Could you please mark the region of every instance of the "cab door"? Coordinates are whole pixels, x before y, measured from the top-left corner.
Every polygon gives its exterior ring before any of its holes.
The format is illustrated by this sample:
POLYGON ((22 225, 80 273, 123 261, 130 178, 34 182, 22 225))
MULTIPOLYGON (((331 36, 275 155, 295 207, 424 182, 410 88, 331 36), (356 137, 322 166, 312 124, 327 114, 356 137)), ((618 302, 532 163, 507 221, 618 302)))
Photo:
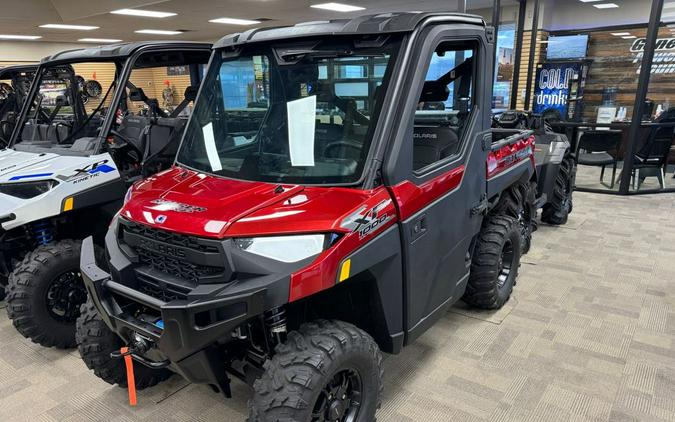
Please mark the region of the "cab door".
POLYGON ((484 131, 489 130, 492 80, 492 49, 482 29, 467 25, 438 26, 428 27, 411 50, 417 52, 410 62, 405 83, 408 94, 399 111, 402 117, 383 167, 384 179, 398 207, 405 273, 404 290, 406 343, 420 335, 462 296, 468 279, 472 241, 479 231, 482 220, 481 207, 485 202, 486 182, 486 157, 484 131))

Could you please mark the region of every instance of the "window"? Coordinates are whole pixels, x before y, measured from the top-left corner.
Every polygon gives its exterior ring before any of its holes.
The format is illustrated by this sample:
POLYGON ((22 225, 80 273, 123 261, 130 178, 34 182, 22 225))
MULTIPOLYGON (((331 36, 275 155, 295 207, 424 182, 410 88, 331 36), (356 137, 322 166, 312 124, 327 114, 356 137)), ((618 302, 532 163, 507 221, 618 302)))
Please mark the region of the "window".
POLYGON ((465 44, 443 43, 436 49, 431 58, 414 117, 413 146, 413 170, 419 170, 458 154, 465 127, 473 107, 473 79, 475 67, 474 49, 465 44))

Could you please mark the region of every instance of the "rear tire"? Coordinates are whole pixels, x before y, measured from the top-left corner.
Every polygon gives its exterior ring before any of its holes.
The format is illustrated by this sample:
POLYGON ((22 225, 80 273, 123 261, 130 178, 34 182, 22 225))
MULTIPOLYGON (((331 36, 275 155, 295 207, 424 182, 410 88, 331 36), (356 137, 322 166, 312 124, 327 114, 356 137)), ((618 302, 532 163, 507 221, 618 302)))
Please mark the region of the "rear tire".
POLYGON ((350 324, 339 321, 318 321, 301 326, 300 330, 289 333, 287 341, 277 347, 275 356, 264 364, 265 372, 254 384, 254 395, 249 404, 249 422, 296 421, 347 420, 357 422, 374 422, 376 410, 380 407, 383 384, 382 356, 376 343, 367 333, 350 324))
POLYGON ((555 178, 553 190, 550 201, 544 205, 541 218, 543 222, 554 225, 561 225, 566 224, 569 215, 573 209, 574 168, 574 160, 568 156, 561 163, 558 173, 555 178))
MULTIPOLYGON (((127 387, 126 369, 123 359, 114 359, 110 357, 111 352, 120 350, 124 345, 123 341, 104 323, 91 300, 87 300, 82 306, 80 316, 77 320, 76 336, 78 349, 83 360, 88 368, 94 371, 94 374, 106 382, 113 385, 117 384, 121 387, 127 387)), ((154 386, 172 376, 172 372, 167 369, 152 369, 140 364, 134 363, 134 375, 136 388, 140 390, 154 386)))
POLYGON ((26 255, 22 262, 10 274, 7 287, 7 313, 17 330, 25 337, 46 347, 71 348, 75 346, 75 321, 79 315, 79 307, 86 299, 86 292, 79 268, 81 241, 68 239, 40 246, 26 255))
POLYGON ((524 255, 528 252, 531 246, 532 234, 536 229, 536 211, 534 204, 536 197, 536 182, 529 182, 527 183, 520 183, 505 191, 492 212, 492 215, 504 215, 512 217, 516 219, 518 223, 521 236, 521 254, 524 255))
POLYGON ((508 301, 516 281, 520 263, 521 237, 518 222, 511 217, 498 215, 489 217, 482 227, 473 255, 469 279, 463 298, 465 302, 475 307, 485 309, 499 309, 508 301))

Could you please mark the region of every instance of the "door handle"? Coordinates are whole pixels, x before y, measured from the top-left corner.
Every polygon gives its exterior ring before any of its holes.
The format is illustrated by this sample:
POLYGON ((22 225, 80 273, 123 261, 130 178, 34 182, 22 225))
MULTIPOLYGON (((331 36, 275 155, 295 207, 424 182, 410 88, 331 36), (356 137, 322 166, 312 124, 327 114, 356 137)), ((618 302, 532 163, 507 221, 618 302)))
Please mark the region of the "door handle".
POLYGON ((427 216, 423 215, 414 220, 410 228, 411 232, 411 242, 413 242, 425 234, 427 230, 427 216))

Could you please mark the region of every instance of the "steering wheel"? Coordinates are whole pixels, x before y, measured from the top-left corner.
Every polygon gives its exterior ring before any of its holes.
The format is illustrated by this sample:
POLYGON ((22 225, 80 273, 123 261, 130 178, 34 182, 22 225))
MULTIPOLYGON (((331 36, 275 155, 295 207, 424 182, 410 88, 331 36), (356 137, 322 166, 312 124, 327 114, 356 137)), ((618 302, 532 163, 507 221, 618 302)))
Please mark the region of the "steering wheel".
POLYGON ((130 160, 129 161, 135 164, 138 163, 139 165, 142 161, 144 156, 144 152, 140 150, 140 148, 132 142, 126 137, 115 130, 111 128, 110 134, 117 138, 122 140, 124 142, 122 144, 114 143, 109 143, 108 146, 114 151, 128 156, 128 154, 124 153, 123 149, 127 148, 131 150, 137 157, 136 161, 130 160))
POLYGON ((356 153, 355 157, 358 157, 361 153, 362 145, 357 143, 353 141, 348 141, 343 140, 330 143, 325 147, 323 152, 323 156, 329 158, 348 158, 346 157, 338 157, 336 153, 334 156, 331 152, 332 150, 336 150, 340 148, 345 148, 354 150, 356 153))

